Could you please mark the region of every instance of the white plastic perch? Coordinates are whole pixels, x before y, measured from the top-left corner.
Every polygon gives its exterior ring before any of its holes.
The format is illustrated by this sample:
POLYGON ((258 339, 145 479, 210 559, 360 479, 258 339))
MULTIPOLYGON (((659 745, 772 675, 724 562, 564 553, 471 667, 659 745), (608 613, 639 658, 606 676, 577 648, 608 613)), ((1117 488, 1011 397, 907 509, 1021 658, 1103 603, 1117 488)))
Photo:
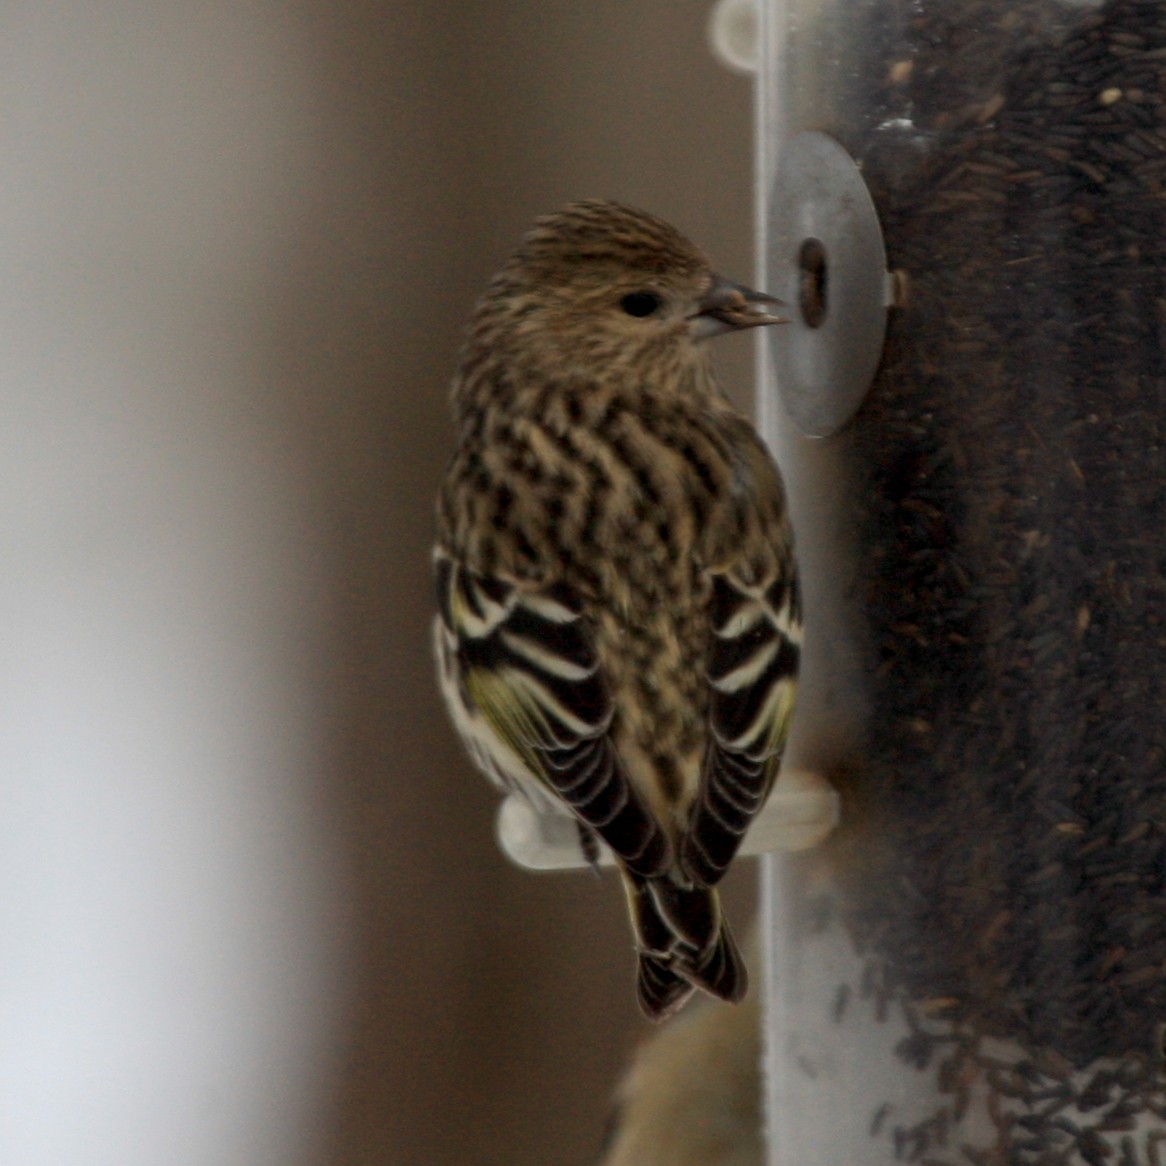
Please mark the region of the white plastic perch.
MULTIPOLYGON (((782 772, 767 803, 747 833, 739 853, 749 855, 808 849, 824 839, 838 822, 838 793, 820 774, 796 771, 782 772)), ((510 795, 502 802, 497 819, 497 834, 501 849, 519 866, 533 870, 556 870, 584 868, 589 865, 582 849, 575 820, 564 812, 537 808, 520 795, 510 795)), ((612 865, 611 852, 600 843, 600 865, 612 865)))

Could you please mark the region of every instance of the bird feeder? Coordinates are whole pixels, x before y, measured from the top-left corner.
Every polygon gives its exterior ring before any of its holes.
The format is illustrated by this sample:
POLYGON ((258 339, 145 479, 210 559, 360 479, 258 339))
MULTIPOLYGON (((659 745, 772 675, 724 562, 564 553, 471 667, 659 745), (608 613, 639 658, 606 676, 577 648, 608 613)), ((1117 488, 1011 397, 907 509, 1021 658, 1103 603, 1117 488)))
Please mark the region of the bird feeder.
POLYGON ((769 1138, 772 1163, 1150 1166, 1166 1161, 1166 257, 1166 4, 1138 0, 1086 3, 1063 0, 761 0, 759 53, 760 254, 769 289, 790 303, 795 322, 764 337, 761 415, 787 479, 803 577, 807 625, 799 712, 787 759, 793 771, 826 776, 840 793, 840 826, 813 850, 766 859, 769 1138))

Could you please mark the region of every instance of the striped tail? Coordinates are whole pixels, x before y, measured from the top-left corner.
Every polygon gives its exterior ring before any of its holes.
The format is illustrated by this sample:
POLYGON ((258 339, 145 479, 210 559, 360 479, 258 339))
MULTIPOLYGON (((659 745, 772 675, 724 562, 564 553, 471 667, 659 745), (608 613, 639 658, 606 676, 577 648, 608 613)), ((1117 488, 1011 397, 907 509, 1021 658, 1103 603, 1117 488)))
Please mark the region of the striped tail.
POLYGON ((710 888, 684 886, 670 876, 646 879, 626 871, 623 876, 639 955, 637 993, 640 1007, 648 1018, 659 1022, 679 1009, 697 987, 726 1001, 737 1002, 746 994, 748 983, 746 967, 722 913, 717 892, 710 888))

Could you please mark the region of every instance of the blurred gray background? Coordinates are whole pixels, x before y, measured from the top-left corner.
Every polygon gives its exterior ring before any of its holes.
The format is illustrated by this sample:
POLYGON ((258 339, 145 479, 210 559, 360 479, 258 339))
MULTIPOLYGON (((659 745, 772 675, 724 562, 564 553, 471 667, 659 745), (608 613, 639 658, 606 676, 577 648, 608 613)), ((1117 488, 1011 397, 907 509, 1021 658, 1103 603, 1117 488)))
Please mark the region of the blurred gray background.
MULTIPOLYGON (((321 1163, 343 1166, 584 1166, 597 1160, 610 1096, 629 1050, 642 1035, 622 895, 612 877, 523 874, 507 865, 492 840, 496 795, 465 761, 439 704, 430 656, 432 500, 452 443, 445 392, 467 315, 484 284, 534 216, 578 197, 617 197, 676 222, 733 278, 751 279, 751 84, 712 59, 706 0, 509 0, 157 5, 118 0, 94 6, 64 1, 7 8, 0 87, 7 179, 0 200, 5 412, 3 507, 10 710, 0 755, 2 924, 13 945, 0 967, 0 1011, 15 1018, 0 1052, 0 1159, 4 1166, 321 1163), (43 1015, 73 1026, 49 1033, 43 1015)), ((718 359, 735 398, 750 402, 749 338, 728 337, 718 359)), ((746 863, 732 911, 744 931, 754 867, 746 863)))

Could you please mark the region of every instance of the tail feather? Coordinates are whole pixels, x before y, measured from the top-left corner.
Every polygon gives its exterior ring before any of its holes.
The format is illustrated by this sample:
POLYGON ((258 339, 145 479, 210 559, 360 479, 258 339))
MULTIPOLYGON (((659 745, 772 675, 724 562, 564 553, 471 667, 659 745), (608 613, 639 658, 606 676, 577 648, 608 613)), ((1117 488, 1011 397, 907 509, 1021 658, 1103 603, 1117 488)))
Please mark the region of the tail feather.
POLYGON ((748 990, 747 969, 722 913, 717 892, 708 888, 683 886, 671 877, 644 879, 625 871, 624 878, 639 956, 637 991, 640 1006, 649 1019, 660 1020, 679 1009, 696 987, 727 1001, 738 1002, 748 990))
POLYGON ((665 959, 646 952, 640 952, 638 963, 637 986, 637 999, 642 1011, 650 1020, 660 1022, 680 1009, 695 991, 694 985, 686 979, 674 972, 665 959))
POLYGON ((714 941, 721 922, 718 897, 707 888, 683 886, 669 877, 648 880, 645 885, 655 911, 673 939, 698 952, 704 952, 714 941))
POLYGON ((722 922, 716 943, 709 949, 701 963, 691 974, 694 983, 711 994, 727 1001, 736 1003, 743 999, 748 990, 748 974, 746 965, 727 924, 722 922))

